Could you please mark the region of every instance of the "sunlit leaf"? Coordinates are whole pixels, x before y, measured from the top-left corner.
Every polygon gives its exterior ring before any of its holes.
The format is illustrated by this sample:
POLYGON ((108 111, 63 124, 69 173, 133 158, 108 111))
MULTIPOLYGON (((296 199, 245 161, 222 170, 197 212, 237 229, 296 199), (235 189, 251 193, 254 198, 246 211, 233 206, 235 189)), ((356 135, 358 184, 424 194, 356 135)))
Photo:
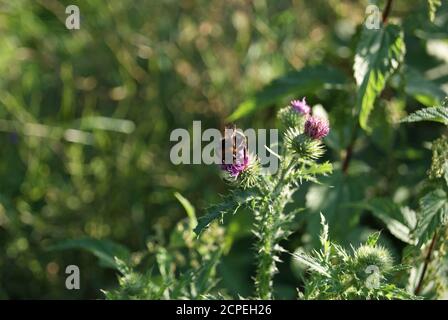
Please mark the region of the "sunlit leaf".
POLYGON ((359 121, 362 128, 368 130, 368 119, 370 114, 374 107, 375 100, 383 90, 389 78, 398 68, 403 60, 405 52, 405 46, 402 32, 400 27, 395 25, 390 24, 378 30, 363 29, 357 48, 354 66, 354 75, 358 87, 357 100, 357 107, 359 111, 359 121))

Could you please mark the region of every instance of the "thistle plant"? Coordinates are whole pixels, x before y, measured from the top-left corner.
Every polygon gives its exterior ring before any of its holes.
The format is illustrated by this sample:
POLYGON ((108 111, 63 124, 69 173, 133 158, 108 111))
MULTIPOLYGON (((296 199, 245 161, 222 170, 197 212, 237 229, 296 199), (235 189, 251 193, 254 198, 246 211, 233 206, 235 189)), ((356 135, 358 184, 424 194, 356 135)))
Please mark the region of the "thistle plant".
POLYGON ((377 243, 380 235, 378 232, 371 234, 366 242, 358 247, 347 250, 341 246, 330 241, 328 234, 329 227, 321 214, 322 230, 320 240, 322 248, 309 254, 298 251, 293 255, 299 266, 309 272, 309 276, 306 278, 303 290, 299 290, 299 299, 381 299, 417 299, 414 295, 396 286, 392 281, 393 275, 407 267, 403 265, 393 265, 393 260, 389 251, 377 243))
POLYGON ((280 153, 275 155, 280 159, 279 169, 275 175, 264 175, 260 169, 261 165, 256 156, 247 154, 247 146, 234 146, 234 161, 230 164, 222 164, 221 168, 224 174, 224 179, 228 182, 232 189, 229 195, 224 198, 223 202, 210 208, 209 212, 199 219, 195 232, 199 234, 215 219, 221 218, 228 213, 235 213, 244 205, 254 216, 253 234, 256 238, 255 249, 257 264, 255 279, 256 297, 262 299, 273 299, 273 278, 277 271, 277 263, 281 262, 280 255, 286 250, 280 246, 280 241, 288 237, 292 231, 291 225, 296 214, 300 211, 298 207, 290 213, 285 210, 286 205, 292 201, 292 197, 304 181, 311 181, 316 182, 319 175, 326 175, 332 172, 332 166, 329 162, 320 163, 316 161, 324 155, 324 148, 322 140, 329 132, 329 124, 326 120, 311 115, 311 109, 304 98, 300 100, 293 100, 290 104, 279 111, 278 117, 282 124, 283 141, 279 146, 280 153))

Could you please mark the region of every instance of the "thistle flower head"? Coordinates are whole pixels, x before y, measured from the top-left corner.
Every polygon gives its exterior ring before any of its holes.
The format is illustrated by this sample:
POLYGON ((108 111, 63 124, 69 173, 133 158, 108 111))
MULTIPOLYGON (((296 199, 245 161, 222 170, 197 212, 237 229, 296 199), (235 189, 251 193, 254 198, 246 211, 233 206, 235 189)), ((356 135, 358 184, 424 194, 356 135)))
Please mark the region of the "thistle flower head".
POLYGON ((315 140, 319 140, 323 138, 328 135, 330 129, 328 121, 322 118, 321 118, 314 116, 310 116, 305 123, 305 128, 304 130, 306 135, 311 138, 315 140))
POLYGON ((233 163, 229 164, 225 164, 225 163, 221 164, 221 168, 222 170, 227 172, 232 178, 237 178, 242 172, 246 170, 249 165, 249 159, 248 155, 243 153, 240 151, 237 153, 233 163))
POLYGON ((290 103, 291 107, 296 111, 302 115, 306 115, 310 114, 311 109, 309 105, 306 103, 306 99, 305 97, 301 100, 292 100, 290 103))

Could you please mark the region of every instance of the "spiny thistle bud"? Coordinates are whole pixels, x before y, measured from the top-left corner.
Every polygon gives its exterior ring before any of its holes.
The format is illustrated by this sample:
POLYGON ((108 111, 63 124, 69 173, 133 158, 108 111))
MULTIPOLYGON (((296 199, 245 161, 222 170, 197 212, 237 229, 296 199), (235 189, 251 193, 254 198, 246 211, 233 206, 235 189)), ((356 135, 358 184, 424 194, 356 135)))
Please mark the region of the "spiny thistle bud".
POLYGON ((292 100, 289 105, 279 110, 278 115, 277 115, 279 119, 287 128, 292 127, 296 127, 302 129, 307 117, 310 113, 311 109, 306 103, 305 98, 303 98, 302 101, 298 100, 292 100))
POLYGON ((319 140, 323 138, 328 135, 330 129, 328 121, 322 118, 321 118, 313 116, 309 117, 305 123, 305 134, 309 137, 316 140, 319 140))
POLYGON ((376 246, 362 245, 355 251, 354 258, 354 263, 357 274, 363 278, 367 277, 369 274, 366 270, 369 266, 373 266, 378 268, 379 272, 382 274, 388 273, 392 269, 393 261, 391 256, 388 250, 380 246, 376 246))
POLYGON ((319 158, 325 153, 324 146, 320 140, 316 140, 301 132, 296 128, 289 128, 285 134, 285 145, 294 153, 300 158, 306 160, 315 160, 319 158))
POLYGON ((448 141, 446 137, 441 137, 433 142, 432 147, 432 160, 431 167, 428 173, 431 180, 432 179, 436 179, 445 177, 445 179, 448 179, 448 141))

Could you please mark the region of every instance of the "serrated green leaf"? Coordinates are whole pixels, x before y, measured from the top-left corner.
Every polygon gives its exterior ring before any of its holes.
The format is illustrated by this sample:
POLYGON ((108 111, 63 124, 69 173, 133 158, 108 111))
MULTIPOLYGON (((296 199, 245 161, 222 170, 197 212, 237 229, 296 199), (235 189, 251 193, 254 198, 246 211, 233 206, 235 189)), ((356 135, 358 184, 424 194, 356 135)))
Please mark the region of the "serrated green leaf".
POLYGON ((311 256, 301 252, 296 252, 292 254, 295 260, 299 261, 298 262, 303 264, 309 268, 313 271, 317 272, 327 277, 331 277, 326 267, 320 264, 316 259, 311 256))
POLYGON ((249 99, 240 104, 234 112, 228 117, 227 121, 234 121, 262 108, 266 107, 277 102, 282 98, 289 95, 294 95, 298 97, 322 88, 339 88, 347 84, 348 80, 344 74, 338 70, 327 66, 314 66, 306 67, 300 70, 290 72, 283 76, 274 80, 249 99))
POLYGON ((202 216, 198 219, 198 223, 194 230, 197 235, 200 235, 214 220, 218 219, 224 215, 231 212, 235 214, 238 209, 243 205, 257 198, 254 192, 248 190, 246 191, 236 191, 230 195, 224 198, 222 202, 210 208, 209 209, 206 214, 202 216))
POLYGON ((427 194, 422 198, 420 200, 420 210, 416 228, 414 233, 419 240, 419 245, 422 245, 434 232, 438 227, 448 224, 448 200, 447 195, 445 191, 441 189, 437 189, 427 194))
POLYGON ((302 167, 298 169, 294 174, 291 179, 294 180, 298 180, 302 183, 302 180, 318 183, 317 176, 327 176, 333 172, 333 165, 327 161, 321 164, 312 162, 308 165, 302 167))
POLYGON ((405 118, 400 122, 411 122, 430 121, 442 123, 446 125, 448 125, 448 107, 442 106, 438 106, 436 107, 426 108, 419 110, 405 118))
POLYGON ((368 120, 370 114, 373 109, 375 101, 383 90, 389 78, 398 68, 403 60, 405 52, 405 47, 402 29, 398 26, 390 24, 378 30, 363 29, 357 49, 355 58, 354 69, 354 75, 358 87, 357 100, 357 106, 359 113, 359 121, 362 128, 369 131, 368 120))

